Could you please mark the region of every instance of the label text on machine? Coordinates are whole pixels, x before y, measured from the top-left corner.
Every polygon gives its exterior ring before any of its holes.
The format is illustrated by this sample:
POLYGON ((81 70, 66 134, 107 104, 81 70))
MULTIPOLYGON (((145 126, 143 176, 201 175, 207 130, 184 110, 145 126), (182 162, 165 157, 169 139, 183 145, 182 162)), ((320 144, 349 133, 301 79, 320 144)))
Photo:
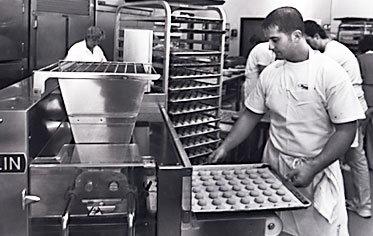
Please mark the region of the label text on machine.
POLYGON ((25 171, 26 167, 26 159, 24 154, 0 154, 0 173, 20 173, 25 171))

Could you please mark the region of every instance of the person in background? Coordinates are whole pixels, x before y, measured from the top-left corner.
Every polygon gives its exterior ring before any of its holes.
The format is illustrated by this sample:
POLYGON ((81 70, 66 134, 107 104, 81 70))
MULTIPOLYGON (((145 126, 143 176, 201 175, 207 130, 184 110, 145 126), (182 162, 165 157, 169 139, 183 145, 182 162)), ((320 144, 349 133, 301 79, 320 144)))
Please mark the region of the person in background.
MULTIPOLYGON (((322 27, 314 21, 309 20, 304 22, 305 28, 306 40, 313 49, 318 50, 327 56, 333 59, 345 69, 354 88, 356 94, 364 111, 367 111, 367 105, 362 87, 362 80, 358 61, 354 54, 344 45, 334 40, 330 39, 322 27)), ((348 209, 355 212, 360 216, 366 218, 371 217, 371 197, 369 171, 366 157, 364 149, 364 139, 362 125, 357 128, 355 141, 345 156, 345 161, 351 168, 351 175, 354 191, 354 195, 352 200, 346 200, 346 204, 348 209)))
POLYGON ((250 52, 247 59, 245 70, 244 94, 245 99, 253 89, 254 89, 259 78, 259 75, 265 67, 275 61, 275 53, 269 49, 269 42, 262 42, 255 45, 250 52))
POLYGON ((85 35, 85 39, 81 41, 74 44, 68 51, 67 56, 63 59, 66 61, 72 61, 93 62, 106 62, 107 60, 102 50, 99 45, 101 41, 105 38, 105 34, 102 29, 96 26, 90 26, 87 30, 85 35))
POLYGON ((363 82, 363 88, 368 107, 368 112, 366 112, 367 119, 365 124, 366 126, 364 130, 365 132, 365 142, 366 152, 368 163, 369 169, 373 171, 373 120, 372 116, 373 110, 373 35, 365 36, 365 37, 359 41, 359 50, 360 55, 357 57, 359 64, 363 82))
POLYGON ((343 178, 339 164, 339 158, 345 154, 354 139, 357 125, 357 120, 366 118, 347 75, 344 69, 331 59, 317 51, 312 50, 305 40, 303 18, 297 9, 290 7, 281 7, 271 12, 265 19, 262 26, 265 34, 269 41, 270 48, 281 60, 277 60, 264 69, 255 88, 245 101, 245 109, 231 131, 220 146, 210 156, 210 162, 214 163, 222 161, 226 158, 228 152, 242 141, 266 112, 270 112, 270 135, 263 156, 263 161, 269 164, 272 168, 292 182, 294 186, 313 202, 312 206, 306 209, 278 212, 281 219, 286 233, 298 236, 348 236, 348 224, 345 202, 343 178))
MULTIPOLYGON (((267 66, 275 61, 276 57, 275 53, 269 48, 269 42, 260 42, 258 38, 257 44, 253 47, 249 53, 246 64, 245 70, 244 93, 244 99, 248 97, 249 93, 255 89, 260 74, 263 70, 267 66)), ((249 158, 249 163, 255 163, 260 162, 268 135, 269 127, 269 119, 268 114, 262 117, 262 121, 255 127, 250 136, 240 145, 238 149, 240 153, 246 153, 249 158)))

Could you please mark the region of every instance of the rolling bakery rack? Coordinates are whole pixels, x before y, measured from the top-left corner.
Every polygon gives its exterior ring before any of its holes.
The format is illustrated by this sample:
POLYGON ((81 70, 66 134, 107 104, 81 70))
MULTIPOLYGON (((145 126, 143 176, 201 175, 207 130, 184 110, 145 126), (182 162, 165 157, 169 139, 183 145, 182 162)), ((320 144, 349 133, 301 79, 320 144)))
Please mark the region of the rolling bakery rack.
POLYGON ((152 64, 158 73, 162 75, 160 80, 153 86, 165 94, 165 107, 180 140, 192 164, 205 164, 208 156, 216 149, 220 139, 220 110, 222 99, 222 76, 225 36, 225 14, 219 6, 200 6, 160 1, 128 2, 117 8, 115 25, 114 52, 114 60, 119 61, 123 60, 124 55, 123 48, 124 29, 143 29, 153 31, 152 64))

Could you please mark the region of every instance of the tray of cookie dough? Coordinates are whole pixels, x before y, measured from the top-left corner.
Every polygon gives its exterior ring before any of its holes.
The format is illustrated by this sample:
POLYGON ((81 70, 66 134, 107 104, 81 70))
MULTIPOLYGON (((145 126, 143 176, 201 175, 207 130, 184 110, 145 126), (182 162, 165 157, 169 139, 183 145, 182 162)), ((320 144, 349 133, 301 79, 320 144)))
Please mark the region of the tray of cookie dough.
POLYGON ((289 182, 279 175, 266 163, 261 164, 220 165, 213 165, 193 166, 192 185, 192 212, 215 212, 238 211, 280 210, 307 208, 312 203, 289 182))

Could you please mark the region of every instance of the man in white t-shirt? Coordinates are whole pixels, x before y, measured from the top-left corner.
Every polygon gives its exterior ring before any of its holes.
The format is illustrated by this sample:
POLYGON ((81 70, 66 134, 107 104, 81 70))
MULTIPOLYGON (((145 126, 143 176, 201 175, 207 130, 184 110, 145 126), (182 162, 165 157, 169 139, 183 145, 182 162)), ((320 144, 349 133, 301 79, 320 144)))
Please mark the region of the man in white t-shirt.
POLYGON ((72 46, 70 48, 64 60, 67 61, 72 61, 93 62, 106 62, 107 60, 102 50, 98 44, 105 38, 105 34, 103 30, 96 26, 92 26, 87 29, 85 39, 81 41, 76 43, 72 46))
MULTIPOLYGON (((305 24, 305 29, 306 39, 308 43, 313 49, 321 51, 321 52, 334 60, 343 67, 349 76, 352 85, 364 111, 367 111, 368 107, 364 96, 364 92, 362 88, 362 80, 358 61, 354 54, 344 45, 334 40, 330 39, 322 27, 314 21, 309 20, 304 22, 305 24)), ((345 160, 351 168, 351 174, 354 190, 354 195, 352 200, 346 200, 347 207, 362 217, 367 218, 371 217, 371 196, 369 170, 367 160, 364 149, 364 140, 362 127, 359 125, 357 132, 356 140, 345 156, 345 160)))
POLYGON ((357 124, 357 120, 365 118, 364 112, 356 96, 347 74, 336 62, 317 51, 311 50, 304 37, 304 28, 303 19, 299 11, 291 7, 281 7, 271 12, 265 19, 263 23, 264 34, 269 39, 270 49, 274 51, 277 57, 285 59, 276 61, 264 69, 254 90, 245 101, 245 109, 224 141, 210 157, 210 162, 217 162, 223 160, 229 151, 239 144, 251 131, 266 112, 270 112, 270 134, 263 156, 263 162, 267 163, 290 181, 314 203, 306 209, 283 211, 278 213, 283 223, 284 231, 292 235, 301 236, 348 236, 347 211, 346 213, 343 179, 339 164, 339 158, 345 154, 354 139, 357 124))
POLYGON ((270 64, 275 61, 275 56, 274 52, 269 49, 269 42, 262 42, 253 47, 248 56, 245 69, 244 97, 246 98, 253 89, 254 89, 259 78, 259 76, 263 69, 270 64))

